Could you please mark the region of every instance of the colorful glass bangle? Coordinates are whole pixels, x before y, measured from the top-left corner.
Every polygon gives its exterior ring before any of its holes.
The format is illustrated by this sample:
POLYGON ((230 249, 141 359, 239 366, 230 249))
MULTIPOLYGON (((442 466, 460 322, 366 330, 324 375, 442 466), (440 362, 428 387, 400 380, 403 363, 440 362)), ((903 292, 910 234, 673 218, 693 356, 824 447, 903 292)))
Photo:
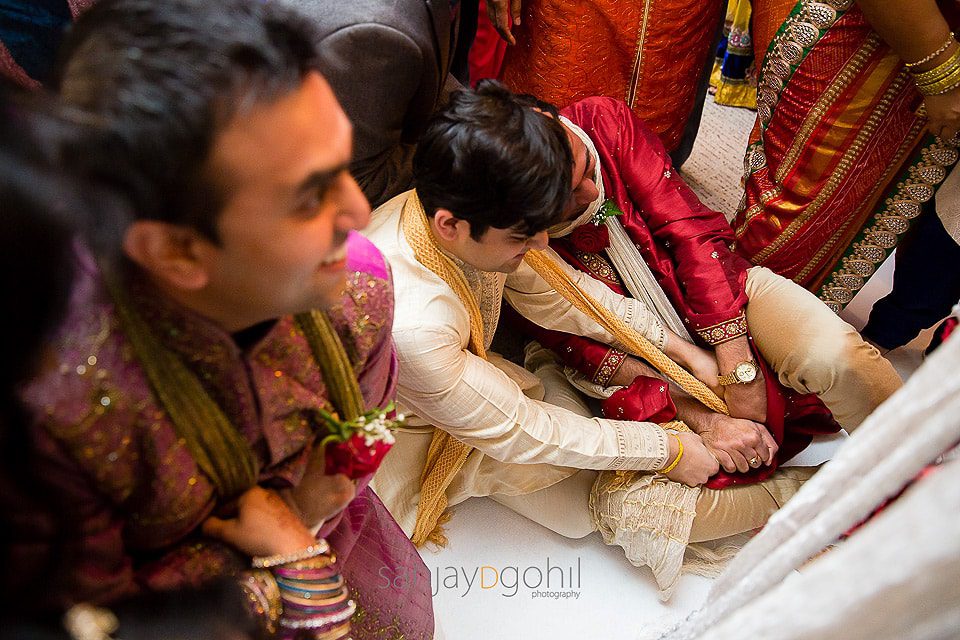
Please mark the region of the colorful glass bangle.
POLYGON ((326 616, 317 616, 308 618, 293 620, 285 618, 281 619, 280 626, 291 629, 315 629, 347 620, 356 612, 356 603, 352 600, 347 600, 344 611, 326 616))
POLYGON ((339 575, 334 567, 329 567, 322 569, 314 570, 308 569, 294 570, 277 567, 273 569, 274 576, 290 580, 305 581, 334 581, 338 579, 339 575))

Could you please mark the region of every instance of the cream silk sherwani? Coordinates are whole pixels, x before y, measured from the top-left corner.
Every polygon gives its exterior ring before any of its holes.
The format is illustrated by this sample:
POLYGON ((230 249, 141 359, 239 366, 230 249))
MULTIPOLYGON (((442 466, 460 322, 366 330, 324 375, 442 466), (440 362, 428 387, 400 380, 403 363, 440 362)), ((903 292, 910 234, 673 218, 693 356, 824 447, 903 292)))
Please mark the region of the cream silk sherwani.
MULTIPOLYGON (((588 418, 540 401, 542 389, 533 375, 495 355, 485 360, 467 351, 471 327, 466 309, 452 289, 438 276, 418 262, 401 229, 401 211, 410 191, 389 201, 375 211, 366 233, 388 260, 393 270, 396 300, 393 335, 399 360, 398 402, 408 419, 408 426, 397 434, 397 443, 374 478, 374 488, 408 535, 414 529, 423 467, 434 428, 440 428, 474 448, 463 468, 446 492, 451 506, 473 496, 497 495, 518 496, 547 488, 583 469, 608 470, 645 470, 662 468, 667 462, 668 446, 666 433, 656 424, 588 418)), ((482 273, 463 264, 464 274, 482 310, 486 347, 496 328, 502 298, 528 317, 542 318, 547 328, 578 334, 609 343, 614 342, 610 335, 560 297, 525 264, 513 275, 482 273)), ((653 342, 663 344, 663 326, 637 301, 617 295, 601 283, 558 260, 581 287, 653 342)))

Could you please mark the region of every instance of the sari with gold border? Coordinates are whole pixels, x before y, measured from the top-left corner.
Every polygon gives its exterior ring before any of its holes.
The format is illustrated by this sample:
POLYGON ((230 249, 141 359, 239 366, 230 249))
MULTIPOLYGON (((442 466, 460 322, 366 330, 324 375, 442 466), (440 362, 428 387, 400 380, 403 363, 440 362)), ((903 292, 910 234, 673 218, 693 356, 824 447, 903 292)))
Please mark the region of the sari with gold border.
POLYGON ((745 158, 745 194, 735 218, 736 250, 756 265, 763 265, 815 292, 838 313, 885 259, 920 211, 920 205, 931 198, 958 156, 956 149, 924 134, 925 119, 916 114, 922 100, 901 60, 874 32, 852 0, 799 1, 772 40, 761 69, 758 93, 758 117, 745 158))

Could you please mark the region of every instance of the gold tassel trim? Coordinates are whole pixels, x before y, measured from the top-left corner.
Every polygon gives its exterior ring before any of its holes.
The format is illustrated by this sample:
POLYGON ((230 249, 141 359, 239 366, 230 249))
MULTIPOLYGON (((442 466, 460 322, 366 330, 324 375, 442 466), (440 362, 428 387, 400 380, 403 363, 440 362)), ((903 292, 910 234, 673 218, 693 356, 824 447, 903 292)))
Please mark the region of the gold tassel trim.
MULTIPOLYGON (((447 540, 441 527, 448 519, 446 490, 456 475, 463 467, 472 448, 457 440, 438 427, 433 433, 421 479, 421 491, 412 541, 419 547, 429 542, 445 547, 447 540)), ((477 301, 471 290, 461 269, 448 257, 444 255, 430 229, 429 223, 416 191, 412 191, 404 205, 401 216, 403 232, 418 261, 449 285, 466 309, 470 322, 469 351, 486 360, 482 315, 477 301)))
POLYGON ((566 271, 557 264, 543 251, 529 251, 524 258, 527 264, 543 278, 560 295, 580 311, 595 321, 633 354, 644 359, 675 382, 686 392, 712 410, 725 414, 729 413, 725 403, 706 385, 676 363, 641 334, 577 286, 566 271))

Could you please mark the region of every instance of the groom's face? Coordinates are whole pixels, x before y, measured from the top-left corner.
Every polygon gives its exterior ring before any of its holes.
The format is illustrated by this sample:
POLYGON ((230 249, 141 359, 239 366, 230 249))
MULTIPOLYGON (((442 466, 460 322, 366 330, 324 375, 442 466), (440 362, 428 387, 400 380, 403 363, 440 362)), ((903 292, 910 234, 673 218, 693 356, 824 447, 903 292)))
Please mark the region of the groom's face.
POLYGON ((573 191, 567 208, 564 215, 564 220, 568 221, 574 219, 584 212, 590 204, 596 200, 599 195, 599 191, 596 182, 596 160, 582 140, 572 130, 565 126, 566 131, 572 150, 574 161, 572 173, 572 185, 573 191))

